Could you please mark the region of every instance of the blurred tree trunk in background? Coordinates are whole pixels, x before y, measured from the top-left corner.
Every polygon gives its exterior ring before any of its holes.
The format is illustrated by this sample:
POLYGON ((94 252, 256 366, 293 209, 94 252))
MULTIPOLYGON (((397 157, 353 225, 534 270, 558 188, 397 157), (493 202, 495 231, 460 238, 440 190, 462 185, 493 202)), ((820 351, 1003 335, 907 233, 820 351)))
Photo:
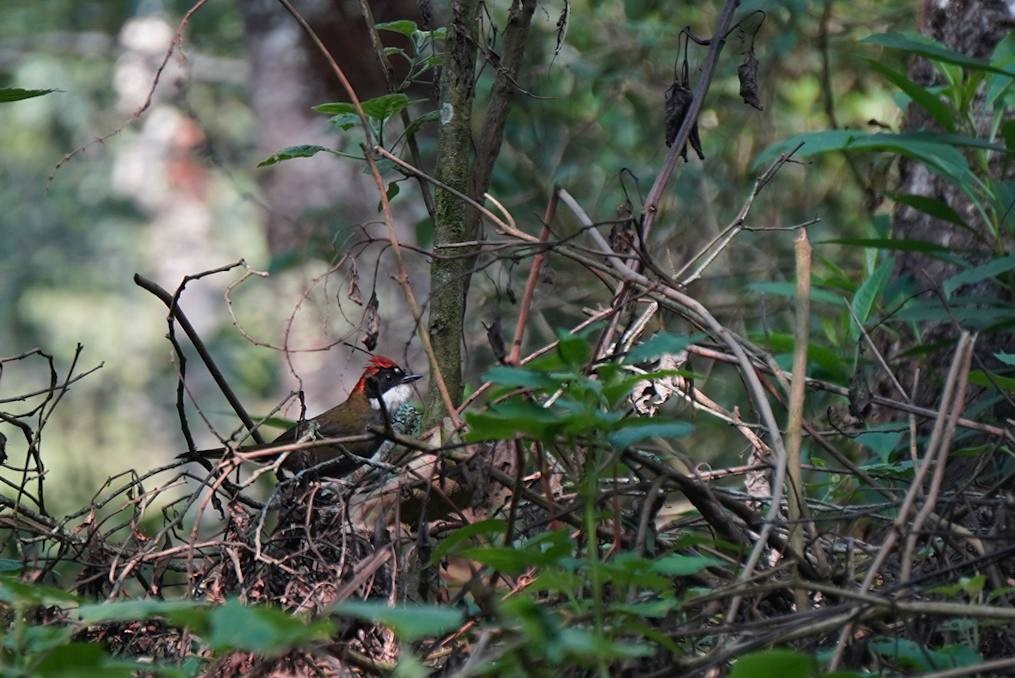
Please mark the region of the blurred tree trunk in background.
MULTIPOLYGON (((244 0, 238 3, 243 15, 250 65, 250 104, 256 118, 259 159, 285 148, 303 144, 315 144, 359 154, 358 137, 329 128, 328 117, 312 110, 316 104, 349 99, 326 60, 292 16, 278 0, 244 0)), ((257 172, 266 211, 267 239, 274 269, 286 269, 286 262, 336 261, 348 232, 377 218, 372 198, 375 190, 361 163, 321 153, 315 157, 280 163, 257 172)), ((385 93, 386 87, 358 1, 295 0, 293 6, 309 23, 349 79, 361 101, 385 93)), ((290 387, 302 387, 313 410, 331 404, 356 381, 363 361, 344 350, 291 353, 292 364, 302 381, 295 385, 288 369, 280 367, 283 381, 290 387)), ((347 329, 346 318, 355 323, 361 311, 354 307, 348 315, 336 306, 334 294, 309 299, 307 306, 317 303, 310 322, 298 323, 289 339, 289 346, 326 346, 347 329)), ((385 318, 379 352, 395 351, 413 331, 404 314, 386 314, 398 302, 386 303, 391 294, 383 296, 381 313, 394 317, 385 318)), ((375 22, 414 17, 418 13, 412 0, 370 0, 375 22)), ((279 285, 279 304, 291 304, 296 292, 290 285, 279 285)), ((312 273, 300 268, 299 290, 307 286, 312 273)), ((382 264, 381 286, 388 284, 382 264)))
MULTIPOLYGON (((974 232, 903 205, 897 205, 893 218, 893 238, 934 242, 957 252, 973 253, 970 257, 973 264, 980 264, 1011 249, 1010 239, 1002 229, 1003 243, 996 243, 971 202, 956 185, 919 163, 902 156, 900 160, 900 183, 898 192, 935 198, 948 204, 972 227, 974 232)), ((919 31, 958 52, 982 60, 989 60, 996 46, 1015 25, 1011 4, 997 0, 923 0, 919 31)), ((905 387, 910 389, 913 369, 921 368, 922 375, 919 392, 912 394, 920 405, 935 406, 942 385, 930 375, 946 373, 958 332, 954 324, 946 321, 923 325, 922 344, 942 343, 935 351, 909 360, 900 376, 905 387)), ((960 271, 955 265, 920 252, 899 252, 896 261, 896 275, 911 277, 918 290, 940 289, 943 282, 960 271)), ((992 354, 1012 344, 1012 334, 981 335, 976 355, 990 367, 1000 365, 992 354)), ((916 58, 911 65, 908 76, 923 87, 944 84, 938 70, 926 59, 916 58)), ((909 105, 903 123, 903 131, 941 130, 921 106, 909 105)), ((996 298, 1003 293, 992 276, 982 281, 962 288, 959 293, 976 297, 996 298)), ((991 111, 984 105, 982 94, 973 107, 973 118, 980 138, 988 139, 991 111)), ((989 171, 994 179, 1001 179, 1003 167, 998 153, 989 171)))
MULTIPOLYGON (((328 128, 327 118, 311 110, 312 106, 329 101, 348 99, 329 67, 292 16, 277 0, 246 0, 239 4, 244 17, 251 68, 250 102, 258 123, 258 146, 264 157, 290 145, 317 144, 333 147, 339 139, 328 128)), ((303 247, 321 227, 333 229, 338 218, 356 223, 372 216, 364 211, 362 196, 373 189, 354 163, 337 163, 333 157, 321 155, 314 158, 278 164, 259 174, 268 210, 268 244, 274 256, 303 247), (354 206, 315 220, 311 213, 345 204, 354 206)), ((327 0, 309 0, 293 4, 323 40, 363 100, 384 92, 384 85, 357 3, 338 3, 327 0)), ((399 19, 415 11, 409 2, 376 3, 384 16, 398 9, 404 12, 399 19)), ((326 243, 331 233, 316 233, 326 243)))

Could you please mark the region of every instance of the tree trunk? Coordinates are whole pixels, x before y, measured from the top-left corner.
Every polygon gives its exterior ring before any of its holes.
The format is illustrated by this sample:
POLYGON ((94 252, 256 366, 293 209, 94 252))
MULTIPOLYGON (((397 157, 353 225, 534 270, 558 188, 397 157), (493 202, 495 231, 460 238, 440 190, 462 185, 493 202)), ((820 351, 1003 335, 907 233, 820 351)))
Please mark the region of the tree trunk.
MULTIPOLYGON (((956 185, 919 163, 901 157, 899 193, 931 197, 947 203, 973 228, 968 230, 906 206, 898 205, 893 216, 893 238, 926 241, 941 245, 957 252, 970 252, 969 263, 979 264, 1010 250, 1010 239, 1005 233, 1003 242, 996 242, 973 204, 956 185)), ((948 2, 925 0, 922 7, 920 31, 953 50, 977 59, 988 60, 997 44, 1015 25, 1015 16, 1007 3, 997 0, 955 0, 948 2)), ((942 341, 942 347, 934 353, 905 363, 901 372, 909 376, 915 368, 922 368, 920 389, 914 396, 917 403, 934 406, 940 387, 940 378, 947 370, 958 329, 942 308, 943 321, 923 325, 919 341, 925 345, 942 341)), ((896 275, 911 278, 919 290, 940 289, 945 280, 960 271, 955 265, 919 252, 900 252, 896 261, 896 275)), ((977 356, 989 367, 999 365, 991 354, 1012 343, 1011 334, 993 334, 979 338, 977 356)), ((912 80, 924 86, 943 85, 936 67, 924 59, 916 58, 908 73, 912 80)), ((903 122, 903 131, 940 130, 923 108, 910 104, 903 122)), ((993 298, 1004 293, 992 278, 959 289, 957 294, 993 298)), ((981 98, 974 106, 972 118, 980 138, 987 138, 991 115, 981 98)), ((999 178, 1003 168, 997 157, 989 169, 993 177, 999 178)), ((903 384, 908 388, 911 382, 904 377, 903 384)))

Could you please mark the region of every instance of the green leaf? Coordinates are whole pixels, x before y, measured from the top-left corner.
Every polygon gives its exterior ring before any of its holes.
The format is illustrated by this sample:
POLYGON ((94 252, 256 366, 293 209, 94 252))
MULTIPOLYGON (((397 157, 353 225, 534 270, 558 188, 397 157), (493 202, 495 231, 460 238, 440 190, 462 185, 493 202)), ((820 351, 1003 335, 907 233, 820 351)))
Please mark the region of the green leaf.
POLYGON ((975 138, 962 135, 915 132, 903 134, 877 133, 867 133, 850 130, 827 130, 799 134, 770 146, 759 154, 755 160, 755 169, 765 165, 781 154, 789 152, 802 143, 802 147, 797 152, 796 157, 805 157, 832 152, 849 151, 898 153, 919 161, 935 172, 954 182, 970 194, 977 180, 971 171, 965 158, 956 146, 969 146, 1006 152, 1006 148, 975 138))
POLYGON ((0 558, 0 573, 7 572, 14 572, 19 571, 24 567, 20 561, 6 558, 0 558))
POLYGON ((326 620, 317 620, 306 625, 298 618, 282 610, 263 606, 247 606, 234 599, 212 609, 210 616, 211 630, 206 639, 215 650, 242 650, 266 654, 278 654, 293 647, 326 640, 334 631, 334 624, 326 620))
POLYGON ((660 332, 633 348, 626 357, 625 362, 636 363, 648 361, 665 354, 676 354, 683 350, 694 340, 690 337, 673 335, 665 332, 660 332))
POLYGON ((730 678, 811 678, 814 674, 817 667, 813 658, 791 650, 781 649, 774 649, 745 655, 737 660, 730 673, 730 678))
POLYGON ((872 639, 868 645, 871 652, 887 657, 899 663, 905 668, 914 669, 921 673, 972 665, 984 661, 974 649, 963 646, 946 646, 937 651, 905 638, 893 637, 872 639))
POLYGON ((383 601, 345 601, 332 607, 331 611, 335 614, 363 619, 390 627, 402 642, 413 642, 423 638, 437 636, 459 627, 462 623, 464 615, 461 611, 453 608, 430 605, 419 605, 405 604, 392 608, 383 601))
POLYGON ((51 89, 32 89, 10 88, 0 88, 0 103, 6 103, 42 96, 59 90, 51 89))
MULTIPOLYGON (((747 289, 753 292, 793 299, 796 295, 796 285, 792 282, 764 281, 748 283, 747 289)), ((810 296, 812 301, 838 305, 841 301, 841 295, 812 285, 810 296)))
POLYGON ((890 193, 887 195, 896 202, 928 214, 937 218, 957 225, 964 228, 969 228, 960 215, 944 201, 926 196, 914 194, 894 194, 890 193))
POLYGON ((994 353, 994 355, 998 360, 1007 365, 1011 366, 1015 366, 1015 354, 1003 353, 994 353))
POLYGON ((978 282, 985 279, 995 277, 1000 274, 1012 270, 1015 266, 1015 254, 1010 254, 1006 256, 994 259, 986 263, 961 272, 947 279, 943 284, 943 290, 946 296, 950 297, 959 287, 978 282))
POLYGON ((925 57, 931 60, 955 65, 970 69, 993 72, 1015 78, 1015 71, 1001 69, 983 60, 972 58, 949 49, 929 37, 913 32, 894 32, 872 35, 860 41, 863 43, 872 44, 925 57))
POLYGON ((361 122, 359 116, 355 113, 344 113, 333 116, 329 120, 329 124, 344 131, 360 126, 361 122))
POLYGON ((283 149, 275 153, 258 163, 258 168, 271 166, 283 161, 298 158, 307 158, 312 157, 320 152, 332 152, 331 149, 317 145, 298 145, 283 149))
POLYGON ((404 136, 410 136, 414 134, 425 124, 431 122, 435 122, 439 120, 439 112, 435 110, 427 112, 411 121, 409 125, 405 128, 404 136))
POLYGON ((100 678, 109 676, 115 678, 120 677, 129 678, 133 672, 125 666, 115 667, 110 665, 114 661, 100 645, 89 643, 70 643, 51 650, 34 668, 31 675, 43 677, 63 676, 77 678, 91 677, 100 678))
POLYGON ((911 80, 902 73, 890 68, 878 60, 866 58, 868 65, 883 76, 887 80, 895 85, 920 106, 936 121, 944 128, 952 132, 956 131, 952 110, 935 95, 911 80))
POLYGON ((430 560, 431 565, 438 563, 457 546, 467 540, 480 535, 493 535, 502 534, 506 529, 507 521, 499 519, 490 519, 480 521, 467 525, 455 530, 442 540, 433 551, 430 560))
POLYGON ((674 554, 661 557, 653 562, 651 568, 653 572, 672 577, 690 576, 710 567, 720 566, 724 564, 723 561, 707 556, 674 554))
POLYGON ((558 338, 558 344, 556 353, 560 356, 564 363, 573 369, 582 369, 591 355, 591 349, 588 342, 584 337, 572 334, 565 330, 558 330, 557 334, 558 338))
POLYGON ((610 434, 608 438, 610 443, 616 448, 623 448, 650 437, 656 436, 665 438, 678 437, 689 435, 693 430, 693 426, 686 422, 669 420, 658 418, 642 417, 624 420, 622 427, 610 434))
POLYGON ((380 31, 389 31, 401 34, 410 39, 418 29, 414 21, 402 19, 394 21, 377 23, 373 26, 380 31))
POLYGON ((969 373, 968 381, 972 384, 989 388, 999 387, 1005 389, 1006 391, 1015 393, 1015 378, 1002 376, 994 373, 988 373, 981 370, 974 370, 969 373))
POLYGON ((347 102, 330 102, 317 105, 311 108, 316 112, 331 115, 337 115, 350 113, 358 116, 355 106, 351 103, 347 102))
POLYGON ((166 619, 173 626, 186 626, 200 632, 205 628, 209 605, 195 601, 180 600, 170 601, 147 599, 137 599, 81 605, 78 609, 78 614, 82 623, 86 625, 109 622, 120 622, 151 619, 157 617, 166 619))
POLYGON ((507 440, 512 439, 518 434, 526 434, 544 440, 550 439, 560 427, 559 413, 519 399, 512 399, 491 407, 487 412, 466 413, 466 420, 471 430, 463 438, 468 442, 502 439, 507 440))
POLYGON ((487 371, 481 378, 485 381, 489 381, 499 385, 514 388, 541 389, 554 389, 560 386, 560 381, 552 378, 545 373, 515 367, 503 366, 496 366, 487 371))
POLYGON ((403 93, 391 93, 361 102, 361 106, 368 117, 381 121, 385 120, 408 106, 409 102, 408 96, 403 93))
POLYGON ((0 576, 0 601, 11 605, 20 606, 48 605, 79 602, 79 597, 55 587, 22 581, 15 576, 0 576))
POLYGON ((871 248, 894 251, 908 251, 932 254, 936 253, 945 254, 951 254, 958 251, 927 241, 908 239, 899 239, 887 238, 883 239, 859 238, 837 238, 819 241, 815 244, 838 244, 871 248))
MULTIPOLYGON (((876 301, 883 289, 894 266, 894 261, 888 258, 863 282, 854 295, 851 304, 854 313, 861 324, 866 323, 870 316, 876 301)), ((851 324, 851 334, 854 338, 859 336, 859 328, 851 324)))

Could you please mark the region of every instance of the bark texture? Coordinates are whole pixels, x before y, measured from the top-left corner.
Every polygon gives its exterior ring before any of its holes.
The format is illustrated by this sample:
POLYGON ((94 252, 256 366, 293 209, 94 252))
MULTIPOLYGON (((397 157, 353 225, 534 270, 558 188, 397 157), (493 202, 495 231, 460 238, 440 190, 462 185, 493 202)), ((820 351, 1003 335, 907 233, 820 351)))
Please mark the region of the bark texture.
MULTIPOLYGON (((911 239, 929 241, 957 251, 969 252, 968 259, 973 264, 981 263, 1010 250, 1010 237, 997 242, 971 202, 957 186, 919 163, 901 158, 899 193, 931 197, 948 203, 972 228, 972 232, 900 204, 893 215, 893 234, 896 239, 911 239)), ((920 31, 954 50, 977 59, 988 60, 997 44, 1015 25, 1015 16, 1009 3, 998 0, 925 0, 922 6, 920 31)), ((958 330, 951 322, 941 322, 926 325, 921 339, 924 344, 945 341, 945 346, 935 353, 903 366, 903 374, 920 366, 924 375, 916 401, 926 405, 934 405, 941 383, 930 375, 945 373, 958 330)), ((960 270, 954 265, 918 252, 900 252, 897 258, 897 276, 911 278, 919 289, 940 289, 942 283, 960 270)), ((1012 343, 1011 335, 994 335, 980 338, 976 356, 990 367, 998 366, 991 354, 1012 343)), ((923 86, 943 85, 935 66, 919 57, 911 64, 909 77, 923 86)), ((903 131, 931 130, 942 131, 920 106, 910 105, 904 118, 903 131)), ((981 297, 995 297, 1004 293, 990 279, 959 289, 958 294, 981 297)), ((982 99, 976 106, 972 117, 981 138, 987 137, 991 111, 983 110, 982 99)), ((1001 178, 1002 164, 996 161, 990 168, 993 178, 1001 178)))
MULTIPOLYGON (((476 31, 480 3, 476 0, 453 0, 441 84, 439 153, 437 175, 440 181, 481 203, 489 187, 494 164, 501 148, 504 128, 514 93, 536 0, 515 0, 509 10, 502 53, 477 42, 476 31), (472 142, 472 114, 477 52, 483 49, 483 57, 497 71, 479 138, 472 142)), ((463 390, 462 340, 469 286, 478 253, 478 248, 457 246, 480 238, 480 214, 449 191, 437 190, 434 253, 443 256, 432 263, 429 329, 439 364, 452 399, 460 400, 463 390)), ((426 420, 431 423, 440 417, 445 408, 432 382, 426 402, 426 420)))

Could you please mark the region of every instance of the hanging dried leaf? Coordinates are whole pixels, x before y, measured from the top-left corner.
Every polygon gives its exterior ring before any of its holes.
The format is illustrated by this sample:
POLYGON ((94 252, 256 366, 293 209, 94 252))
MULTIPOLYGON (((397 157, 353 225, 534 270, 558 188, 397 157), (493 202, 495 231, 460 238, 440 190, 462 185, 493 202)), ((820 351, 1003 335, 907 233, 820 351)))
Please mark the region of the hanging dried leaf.
POLYGON ((375 293, 371 297, 364 311, 363 319, 361 324, 363 332, 360 338, 361 341, 368 351, 373 351, 376 347, 379 334, 379 303, 375 293))
POLYGON ((507 355, 504 341, 501 333, 500 320, 496 319, 490 324, 483 323, 486 332, 489 345, 499 363, 503 364, 507 355))
POLYGON ((752 50, 748 53, 747 58, 738 68, 738 74, 740 85, 740 95, 744 103, 753 107, 760 111, 764 110, 760 102, 757 82, 759 63, 752 50))
POLYGON ((350 264, 347 297, 359 306, 364 305, 359 286, 359 281, 358 270, 355 259, 350 259, 350 264))
POLYGON ((862 422, 870 415, 873 407, 873 400, 871 391, 868 383, 866 371, 861 360, 858 364, 851 378, 848 393, 849 404, 848 408, 850 413, 862 422))
MULTIPOLYGON (((665 113, 666 143, 667 147, 671 147, 685 119, 693 98, 693 94, 689 88, 679 82, 673 82, 665 92, 665 113)), ((688 140, 690 145, 702 161, 705 157, 702 151, 696 120, 691 129, 688 140)), ((682 157, 686 162, 688 158, 686 144, 681 150, 682 157)))

